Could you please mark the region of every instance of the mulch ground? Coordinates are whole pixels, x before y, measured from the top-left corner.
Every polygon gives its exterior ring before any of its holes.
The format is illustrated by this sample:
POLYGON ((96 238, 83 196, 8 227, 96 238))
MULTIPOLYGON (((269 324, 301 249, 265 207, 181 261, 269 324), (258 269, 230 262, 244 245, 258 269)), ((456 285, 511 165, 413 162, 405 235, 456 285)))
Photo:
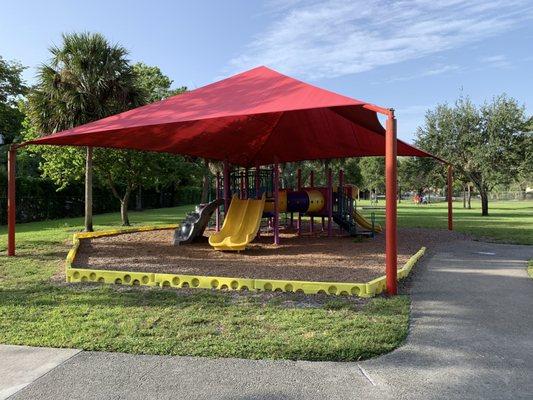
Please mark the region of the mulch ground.
MULTIPOLYGON (((172 246, 173 229, 122 234, 113 236, 82 240, 78 253, 72 266, 95 269, 138 271, 210 276, 338 282, 365 282, 385 274, 385 239, 383 234, 360 241, 348 236, 298 236, 293 232, 288 231, 281 234, 281 244, 277 246, 272 245, 272 235, 263 235, 250 244, 246 250, 239 253, 215 251, 206 241, 189 245, 172 246)), ((398 237, 398 266, 400 267, 424 245, 430 249, 456 239, 459 234, 442 230, 416 229, 400 229, 398 237)))

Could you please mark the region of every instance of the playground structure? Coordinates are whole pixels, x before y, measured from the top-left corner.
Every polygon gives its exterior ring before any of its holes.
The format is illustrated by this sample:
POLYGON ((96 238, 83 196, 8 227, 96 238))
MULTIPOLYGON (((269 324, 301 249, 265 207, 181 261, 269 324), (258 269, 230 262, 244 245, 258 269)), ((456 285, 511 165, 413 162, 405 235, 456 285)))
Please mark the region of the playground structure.
POLYGON ((265 203, 264 195, 262 198, 257 200, 251 199, 241 199, 234 197, 227 212, 222 229, 213 235, 209 237, 209 243, 216 250, 244 250, 247 244, 254 239, 260 227, 261 219, 265 203))
POLYGON ((229 188, 226 188, 226 182, 218 173, 216 177, 216 195, 221 204, 224 199, 224 225, 220 229, 221 210, 217 207, 215 229, 217 233, 209 238, 209 243, 217 250, 244 250, 247 244, 251 242, 260 230, 262 218, 267 218, 274 237, 274 244, 280 244, 279 232, 280 228, 279 224, 272 224, 273 220, 280 221, 279 214, 285 214, 289 226, 296 229, 299 236, 303 233, 302 218, 306 216, 309 220, 309 233, 313 234, 315 230, 315 218, 321 219, 321 228, 331 238, 333 229, 332 225, 333 221, 350 236, 371 236, 382 231, 381 226, 375 223, 375 217, 373 213, 370 222, 357 211, 356 202, 358 190, 355 186, 344 183, 344 172, 340 170, 338 176, 338 185, 333 186, 332 169, 327 170, 327 182, 325 186, 315 186, 315 171, 309 173, 309 186, 302 186, 302 169, 297 169, 297 188, 280 188, 279 169, 271 168, 238 169, 233 171, 227 171, 225 166, 224 176, 229 177, 229 188))
POLYGON ((180 225, 175 231, 173 239, 173 244, 176 245, 190 244, 198 240, 203 234, 207 226, 212 215, 215 211, 224 201, 217 199, 209 203, 196 206, 195 211, 187 215, 180 225))
MULTIPOLYGON (((164 152, 220 161, 224 163, 224 182, 230 182, 230 165, 247 169, 273 165, 273 202, 265 200, 266 212, 272 212, 272 225, 275 246, 279 244, 280 205, 279 163, 372 156, 385 156, 386 205, 385 252, 386 288, 390 295, 396 294, 398 274, 397 211, 397 156, 432 157, 444 163, 445 161, 396 139, 396 121, 394 110, 381 107, 324 90, 281 74, 265 67, 259 67, 192 91, 122 113, 31 141, 11 146, 8 155, 8 256, 15 256, 15 178, 16 149, 28 145, 52 145, 114 148, 164 152), (385 128, 379 122, 378 113, 386 118, 385 128)), ((327 233, 331 232, 334 218, 338 218, 338 224, 348 232, 362 220, 357 214, 348 212, 351 205, 343 202, 344 191, 336 189, 340 199, 335 209, 332 173, 328 172, 327 192, 322 194, 327 211, 327 233)), ((308 198, 307 212, 314 218, 313 214, 321 201, 313 188, 294 194, 287 192, 287 207, 303 208, 298 199, 305 202, 304 191, 308 198)), ((448 164, 448 230, 453 228, 451 195, 452 185, 452 169, 448 164)), ((229 217, 231 197, 230 185, 224 184, 224 207, 229 217)), ((254 224, 247 224, 246 238, 235 243, 242 243, 253 236, 254 224)), ((86 184, 87 194, 91 191, 90 184, 86 184)))

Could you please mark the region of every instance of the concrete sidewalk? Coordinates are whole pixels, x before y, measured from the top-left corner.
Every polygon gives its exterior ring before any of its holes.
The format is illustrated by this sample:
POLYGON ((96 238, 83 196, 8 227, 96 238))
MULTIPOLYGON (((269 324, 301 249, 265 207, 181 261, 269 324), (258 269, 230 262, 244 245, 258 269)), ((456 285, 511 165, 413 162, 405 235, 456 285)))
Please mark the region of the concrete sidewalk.
POLYGON ((79 353, 80 350, 66 349, 37 348, 22 346, 0 345, 0 400, 5 399, 12 395, 44 375, 60 364, 79 353))
POLYGON ((533 247, 492 244, 468 241, 456 241, 426 260, 420 267, 412 288, 412 322, 410 334, 406 344, 388 355, 360 363, 324 363, 171 357, 82 352, 63 363, 14 395, 12 399, 214 399, 340 399, 355 398, 378 399, 529 399, 533 390, 533 319, 531 312, 533 301, 533 280, 527 277, 525 260, 533 257, 533 247))

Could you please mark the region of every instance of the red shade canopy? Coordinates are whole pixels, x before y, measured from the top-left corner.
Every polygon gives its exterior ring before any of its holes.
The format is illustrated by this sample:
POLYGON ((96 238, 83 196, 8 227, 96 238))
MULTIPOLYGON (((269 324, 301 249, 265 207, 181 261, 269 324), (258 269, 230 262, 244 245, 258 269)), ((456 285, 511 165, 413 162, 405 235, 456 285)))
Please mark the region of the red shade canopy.
MULTIPOLYGON (((248 166, 305 160, 385 155, 385 131, 377 117, 376 112, 366 108, 367 103, 324 90, 284 75, 265 67, 258 67, 248 71, 183 94, 25 143, 38 144, 103 147, 145 150, 195 156, 215 160, 227 160, 232 164, 248 166)), ((398 155, 427 157, 432 155, 398 140, 397 147, 398 155)))

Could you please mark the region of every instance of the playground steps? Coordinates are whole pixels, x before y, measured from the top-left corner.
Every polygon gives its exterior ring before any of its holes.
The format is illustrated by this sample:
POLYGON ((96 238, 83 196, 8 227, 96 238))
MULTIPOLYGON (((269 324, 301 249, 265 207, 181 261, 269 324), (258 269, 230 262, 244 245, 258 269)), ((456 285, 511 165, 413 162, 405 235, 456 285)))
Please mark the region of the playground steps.
POLYGON ((373 221, 369 221, 356 210, 352 197, 340 191, 335 194, 335 203, 333 217, 333 221, 352 236, 366 236, 373 237, 377 233, 381 232, 381 226, 377 225, 374 225, 373 221))
POLYGON ((354 220, 347 215, 342 215, 338 213, 333 214, 333 219, 336 224, 342 229, 348 233, 352 236, 362 236, 373 237, 375 233, 370 230, 361 229, 355 222, 354 220))

